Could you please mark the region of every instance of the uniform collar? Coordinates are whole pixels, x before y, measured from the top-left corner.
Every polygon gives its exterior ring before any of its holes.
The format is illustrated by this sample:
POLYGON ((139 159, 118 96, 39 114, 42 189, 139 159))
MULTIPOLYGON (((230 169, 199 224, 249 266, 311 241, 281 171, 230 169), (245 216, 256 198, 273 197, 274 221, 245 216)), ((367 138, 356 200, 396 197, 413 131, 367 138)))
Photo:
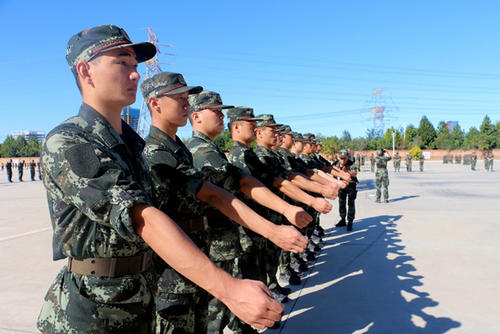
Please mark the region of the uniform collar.
POLYGON ((126 141, 129 148, 132 152, 137 153, 142 151, 144 147, 144 141, 127 123, 122 120, 122 135, 120 135, 102 115, 89 105, 82 103, 79 112, 79 117, 86 121, 88 125, 92 130, 92 133, 100 138, 108 147, 112 148, 120 144, 125 144, 124 141, 126 141))
POLYGON ((201 132, 197 130, 196 130, 194 131, 193 132, 193 137, 196 137, 201 139, 207 142, 213 143, 211 139, 208 136, 201 132))
POLYGON ((249 149, 249 147, 248 147, 243 143, 239 141, 235 140, 232 141, 232 146, 238 148, 249 149))
POLYGON ((175 152, 181 149, 184 145, 178 136, 177 135, 174 141, 168 134, 167 134, 158 128, 152 125, 151 124, 150 131, 147 137, 150 137, 157 140, 162 143, 163 147, 164 146, 173 152, 175 152))

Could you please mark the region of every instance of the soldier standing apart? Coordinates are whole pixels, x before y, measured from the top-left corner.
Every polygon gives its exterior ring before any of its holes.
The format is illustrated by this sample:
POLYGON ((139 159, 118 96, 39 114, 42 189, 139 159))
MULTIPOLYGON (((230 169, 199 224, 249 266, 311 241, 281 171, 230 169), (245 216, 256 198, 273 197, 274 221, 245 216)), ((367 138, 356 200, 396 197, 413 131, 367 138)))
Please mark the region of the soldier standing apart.
POLYGON ((472 152, 471 157, 471 170, 474 171, 476 170, 477 158, 477 156, 475 152, 472 152))
POLYGON ((32 160, 29 165, 30 169, 30 173, 31 181, 35 181, 35 171, 36 163, 32 160))
POLYGON ((355 201, 357 193, 356 186, 358 182, 356 175, 359 170, 359 166, 356 165, 353 161, 348 158, 346 150, 341 150, 339 160, 333 163, 343 171, 348 172, 351 176, 351 180, 346 188, 340 189, 338 197, 339 201, 339 213, 341 220, 335 225, 338 227, 346 226, 346 212, 347 214, 347 230, 352 232, 352 226, 355 216, 355 201), (348 206, 348 212, 346 209, 346 203, 348 206))
POLYGON ((375 170, 375 158, 373 154, 373 152, 370 156, 370 164, 371 172, 374 172, 375 170))
POLYGON ((18 179, 21 183, 23 180, 22 181, 23 176, 23 171, 25 163, 25 161, 23 160, 20 162, 19 162, 17 166, 18 170, 18 179))
POLYGON ((401 159, 401 155, 400 157, 399 152, 395 152, 397 153, 394 156, 393 165, 396 173, 400 171, 401 159))
POLYGON ((69 119, 51 131, 45 140, 41 156, 41 161, 53 229, 53 260, 68 258, 68 265, 63 267, 48 291, 37 322, 38 329, 44 333, 151 333, 153 324, 153 291, 156 287, 151 260, 151 249, 182 275, 226 303, 235 314, 258 328, 270 327, 280 318, 283 307, 269 297, 269 293, 261 282, 237 280, 213 264, 169 217, 153 206, 150 177, 141 154, 144 142, 120 117, 122 108, 135 102, 138 80, 137 64, 153 57, 157 51, 152 43, 132 43, 124 30, 111 24, 85 30, 73 36, 68 43, 66 57, 82 95, 82 104, 78 115, 69 119))
POLYGON ((494 156, 491 150, 490 150, 487 155, 486 157, 488 161, 488 170, 491 172, 493 172, 494 156))
POLYGON ((387 162, 392 159, 387 152, 383 149, 379 149, 377 152, 376 163, 377 168, 376 175, 376 202, 379 203, 381 202, 381 194, 383 189, 383 194, 385 203, 389 202, 388 198, 389 198, 388 190, 389 180, 388 172, 387 167, 387 162))
POLYGON ((5 165, 6 168, 7 178, 9 182, 12 182, 12 159, 10 159, 5 165))
POLYGON ((406 161, 406 166, 407 172, 411 172, 412 170, 412 159, 413 159, 412 155, 408 152, 405 159, 406 161))
POLYGON ((421 153, 419 157, 419 168, 420 172, 423 172, 424 168, 424 164, 425 156, 421 153))

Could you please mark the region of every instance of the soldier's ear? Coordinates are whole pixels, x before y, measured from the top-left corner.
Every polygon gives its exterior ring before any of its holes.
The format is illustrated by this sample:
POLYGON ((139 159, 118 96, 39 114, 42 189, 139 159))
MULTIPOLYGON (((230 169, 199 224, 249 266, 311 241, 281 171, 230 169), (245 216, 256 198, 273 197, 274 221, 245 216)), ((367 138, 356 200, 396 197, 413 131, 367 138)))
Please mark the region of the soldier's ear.
POLYGON ((78 80, 80 80, 80 85, 85 86, 85 84, 90 85, 93 87, 93 84, 91 76, 90 65, 84 61, 80 61, 76 66, 76 70, 78 75, 78 80))
POLYGON ((154 97, 149 97, 148 102, 149 109, 151 112, 151 113, 153 117, 153 113, 156 112, 161 113, 160 107, 159 104, 159 99, 154 97))

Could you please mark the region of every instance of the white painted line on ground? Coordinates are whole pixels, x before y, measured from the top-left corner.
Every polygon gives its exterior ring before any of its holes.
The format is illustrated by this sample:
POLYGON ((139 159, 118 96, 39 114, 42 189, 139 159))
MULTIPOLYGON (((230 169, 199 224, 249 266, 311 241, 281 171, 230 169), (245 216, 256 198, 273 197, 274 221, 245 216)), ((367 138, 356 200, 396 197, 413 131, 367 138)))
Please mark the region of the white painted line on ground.
POLYGON ((42 232, 49 230, 51 230, 51 227, 46 227, 44 228, 43 228, 27 232, 19 234, 9 236, 0 238, 0 242, 6 241, 19 238, 33 234, 34 234, 42 232))

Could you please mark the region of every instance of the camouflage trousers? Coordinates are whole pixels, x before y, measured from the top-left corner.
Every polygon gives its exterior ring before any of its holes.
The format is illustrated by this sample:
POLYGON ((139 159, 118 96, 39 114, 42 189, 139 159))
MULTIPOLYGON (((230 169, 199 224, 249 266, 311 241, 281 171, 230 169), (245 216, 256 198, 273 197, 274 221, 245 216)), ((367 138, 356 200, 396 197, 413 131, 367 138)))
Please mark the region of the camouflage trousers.
POLYGON ((38 318, 37 327, 43 333, 65 333, 151 333, 153 326, 153 295, 150 289, 154 282, 154 275, 150 272, 113 278, 83 276, 68 272, 65 265, 57 276, 46 295, 45 300, 38 318))
MULTIPOLYGON (((187 333, 191 334, 204 333, 223 333, 223 329, 235 318, 223 303, 171 269, 166 269, 159 280, 156 298, 156 334, 182 334, 187 333)), ((209 257, 215 264, 233 276, 238 277, 239 273, 238 257, 240 253, 239 244, 239 234, 236 226, 228 226, 228 228, 212 228, 207 231, 204 237, 197 235, 189 234, 193 240, 209 257)))
POLYGON ((341 219, 345 220, 347 214, 347 222, 353 222, 355 215, 355 201, 357 194, 356 185, 350 185, 344 189, 339 190, 338 196, 339 206, 339 214, 341 219))
POLYGON ((387 170, 377 170, 376 175, 376 199, 380 201, 382 191, 383 191, 383 195, 385 200, 388 200, 389 196, 388 189, 389 183, 389 179, 387 170))
POLYGON ((411 162, 407 162, 406 167, 407 171, 410 172, 412 171, 412 164, 411 162))
POLYGON ((400 164, 399 162, 395 162, 394 165, 395 172, 399 172, 400 170, 400 164))
POLYGON ((424 168, 424 164, 423 163, 419 163, 419 168, 420 172, 423 172, 424 168))

